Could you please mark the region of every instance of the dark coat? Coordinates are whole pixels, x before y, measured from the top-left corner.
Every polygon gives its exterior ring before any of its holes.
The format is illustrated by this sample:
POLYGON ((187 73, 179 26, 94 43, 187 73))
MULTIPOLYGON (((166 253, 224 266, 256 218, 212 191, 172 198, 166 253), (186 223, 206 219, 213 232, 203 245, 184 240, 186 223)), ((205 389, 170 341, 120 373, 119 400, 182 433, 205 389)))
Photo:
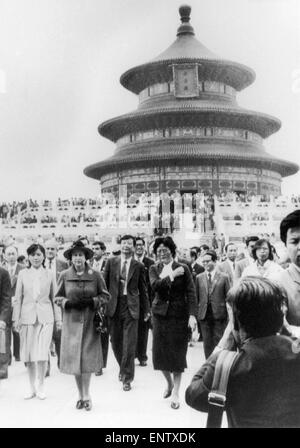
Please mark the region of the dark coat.
MULTIPOLYGON (((133 258, 132 257, 129 269, 127 280, 127 302, 129 311, 133 319, 139 319, 140 307, 146 315, 150 309, 145 273, 144 265, 133 258)), ((104 272, 104 279, 111 297, 111 299, 106 308, 106 314, 111 318, 113 317, 116 311, 119 297, 119 288, 121 269, 121 259, 120 255, 115 257, 112 257, 107 260, 104 272)))
POLYGON ((192 268, 191 264, 188 260, 184 258, 178 257, 177 261, 179 264, 183 264, 187 265, 191 273, 192 273, 192 268))
POLYGON ((0 353, 0 379, 5 379, 8 375, 8 368, 10 348, 10 337, 9 337, 11 329, 10 325, 11 321, 11 285, 10 278, 9 274, 4 268, 0 267, 0 320, 5 322, 7 326, 5 331, 6 353, 0 353))
POLYGON ((159 370, 173 372, 183 372, 187 365, 186 358, 188 343, 188 323, 189 315, 196 315, 196 295, 192 275, 187 265, 173 261, 172 266, 173 270, 181 266, 184 268, 184 275, 174 278, 173 283, 169 276, 163 279, 159 277, 162 271, 163 267, 162 263, 157 264, 150 267, 150 282, 155 295, 152 305, 153 321, 153 346, 152 350, 153 366, 155 370, 159 370))
POLYGON ((110 297, 105 285, 102 275, 91 268, 87 266, 83 275, 78 276, 73 266, 62 272, 59 279, 56 297, 62 297, 66 299, 62 302, 63 314, 63 320, 61 340, 60 369, 63 373, 78 375, 82 373, 91 373, 99 371, 103 366, 101 343, 100 334, 95 332, 93 321, 96 309, 103 303, 107 303, 110 297), (80 311, 75 309, 67 310, 63 309, 67 299, 92 298, 94 298, 95 306, 94 311, 89 308, 80 311))
POLYGON ((162 271, 163 267, 162 263, 155 264, 150 267, 150 283, 155 295, 152 305, 152 312, 159 315, 166 316, 169 311, 173 316, 184 317, 190 315, 196 316, 196 299, 194 283, 191 273, 187 265, 173 261, 172 268, 174 270, 178 267, 182 266, 184 269, 184 275, 175 278, 173 283, 169 277, 162 279, 159 277, 162 271))
MULTIPOLYGON (((248 339, 241 348, 239 355, 234 363, 230 374, 227 393, 226 408, 229 427, 295 427, 300 428, 300 357, 298 341, 294 341, 286 336, 272 336, 254 339, 248 339)), ((212 354, 193 378, 191 383, 186 392, 186 401, 189 406, 202 412, 208 412, 208 394, 211 390, 217 354, 212 354)))
MULTIPOLYGON (((11 296, 13 297, 15 296, 17 281, 18 275, 21 270, 25 268, 26 267, 19 263, 17 263, 15 274, 10 278, 11 282, 11 296)), ((3 266, 5 270, 9 271, 9 266, 6 264, 3 265, 3 266)))
POLYGON ((196 262, 193 266, 191 263, 192 274, 194 282, 195 284, 196 282, 196 276, 205 271, 204 267, 196 262))
MULTIPOLYGON (((230 288, 230 284, 229 279, 227 275, 216 270, 212 283, 212 289, 210 298, 213 317, 218 320, 223 320, 227 319, 227 312, 225 299, 228 292, 230 288)), ((208 302, 208 281, 206 272, 203 272, 196 277, 196 292, 198 300, 199 305, 198 312, 198 320, 202 320, 205 319, 207 310, 208 302)))
POLYGON ((11 283, 9 274, 7 270, 1 267, 0 268, 0 320, 4 321, 7 325, 9 323, 11 316, 11 283))

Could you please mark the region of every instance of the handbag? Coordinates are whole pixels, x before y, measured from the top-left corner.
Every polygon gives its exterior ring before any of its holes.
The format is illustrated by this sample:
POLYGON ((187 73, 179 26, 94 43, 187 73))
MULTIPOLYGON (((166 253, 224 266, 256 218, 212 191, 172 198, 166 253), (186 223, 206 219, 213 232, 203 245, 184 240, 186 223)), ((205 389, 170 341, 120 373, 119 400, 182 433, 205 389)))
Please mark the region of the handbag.
POLYGON ((208 395, 208 402, 209 404, 207 421, 206 428, 221 428, 224 408, 225 408, 227 388, 230 372, 234 362, 239 354, 238 352, 231 351, 223 349, 219 352, 216 364, 211 392, 208 395))
POLYGON ((108 323, 104 311, 102 307, 100 309, 96 311, 94 317, 93 322, 95 331, 100 334, 107 333, 108 331, 108 323))

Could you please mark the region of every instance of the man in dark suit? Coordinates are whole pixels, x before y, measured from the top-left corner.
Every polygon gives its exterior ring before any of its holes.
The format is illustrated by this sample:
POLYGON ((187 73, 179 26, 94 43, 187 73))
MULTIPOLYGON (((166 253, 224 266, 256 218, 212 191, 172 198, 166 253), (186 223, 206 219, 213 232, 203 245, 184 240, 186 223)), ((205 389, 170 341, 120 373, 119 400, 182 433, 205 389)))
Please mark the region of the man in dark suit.
MULTIPOLYGON (((138 359, 141 366, 146 366, 148 358, 147 355, 147 348, 149 328, 149 321, 145 322, 144 317, 144 312, 141 312, 140 314, 138 326, 138 334, 136 356, 138 359)), ((150 258, 145 255, 145 242, 143 238, 137 236, 136 240, 135 253, 135 259, 144 265, 148 295, 151 305, 153 297, 153 294, 149 278, 149 272, 150 266, 154 264, 154 260, 150 258)))
POLYGON ((11 315, 11 286, 9 274, 5 269, 1 267, 0 270, 0 379, 6 379, 8 375, 8 367, 10 355, 10 335, 11 327, 10 329, 11 315))
MULTIPOLYGON (((16 246, 11 245, 6 247, 4 252, 5 262, 3 266, 8 272, 10 277, 11 285, 11 290, 12 306, 11 313, 13 312, 14 302, 14 296, 15 296, 17 280, 19 272, 24 268, 23 264, 17 263, 18 254, 18 250, 16 246)), ((16 361, 20 361, 20 337, 18 332, 12 330, 13 342, 13 355, 16 361)), ((11 350, 10 352, 10 360, 11 358, 11 350)), ((10 341, 11 339, 11 332, 10 334, 10 341)), ((11 321, 10 326, 12 329, 11 321)))
MULTIPOLYGON (((94 257, 91 261, 91 266, 94 270, 98 271, 103 274, 107 258, 106 255, 106 247, 103 241, 94 241, 92 245, 92 249, 94 253, 94 257)), ((109 343, 109 333, 108 332, 104 333, 101 333, 101 342, 103 358, 103 367, 105 368, 107 364, 108 353, 109 343)), ((101 369, 95 373, 96 376, 100 376, 103 374, 103 370, 101 369)), ((105 311, 105 307, 103 305, 102 311, 105 311)))
POLYGON ((204 267, 197 262, 198 255, 195 249, 196 248, 191 248, 190 251, 190 258, 191 262, 192 274, 194 282, 195 282, 196 276, 201 273, 204 272, 204 267))
POLYGON ((135 238, 130 235, 125 235, 120 239, 121 249, 121 255, 116 257, 108 258, 104 272, 104 277, 111 299, 107 305, 106 313, 109 318, 109 323, 112 347, 116 358, 120 368, 119 378, 123 383, 123 390, 128 392, 131 388, 131 383, 134 378, 134 364, 137 340, 138 324, 141 309, 147 321, 150 317, 149 308, 150 310, 144 266, 133 258, 135 243, 135 238))
POLYGON ((227 312, 225 300, 227 293, 230 288, 230 284, 228 276, 216 269, 217 256, 215 250, 208 250, 206 254, 202 257, 202 263, 206 271, 196 276, 196 291, 199 305, 198 312, 198 319, 200 323, 204 347, 205 357, 208 358, 222 336, 227 323, 227 312))
MULTIPOLYGON (((57 254, 57 249, 58 245, 55 239, 51 239, 45 242, 45 248, 46 256, 45 263, 45 267, 53 272, 54 279, 56 284, 60 275, 62 271, 66 270, 69 266, 67 262, 63 260, 58 259, 57 254)), ((60 356, 61 332, 61 328, 55 324, 53 330, 53 340, 57 357, 58 366, 59 368, 60 356)), ((55 304, 53 305, 61 312, 59 307, 55 304)))

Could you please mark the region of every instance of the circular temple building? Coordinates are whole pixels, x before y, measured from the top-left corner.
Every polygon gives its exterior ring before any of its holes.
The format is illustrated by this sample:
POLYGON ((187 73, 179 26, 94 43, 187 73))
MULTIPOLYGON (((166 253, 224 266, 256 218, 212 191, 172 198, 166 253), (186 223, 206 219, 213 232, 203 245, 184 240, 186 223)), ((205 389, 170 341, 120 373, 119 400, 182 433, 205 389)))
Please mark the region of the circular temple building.
POLYGON ((138 96, 139 102, 137 110, 106 121, 99 126, 99 133, 116 144, 115 152, 112 157, 87 167, 84 171, 86 175, 100 181, 102 193, 112 193, 117 197, 126 185, 128 197, 134 193, 202 193, 219 195, 228 192, 264 195, 280 195, 282 178, 296 173, 299 169, 296 164, 276 158, 265 151, 263 144, 265 139, 280 129, 280 120, 269 115, 241 108, 236 101, 237 93, 251 84, 256 77, 253 70, 241 64, 222 59, 210 51, 197 40, 190 22, 191 7, 182 5, 179 9, 181 21, 175 42, 165 51, 149 62, 130 69, 122 75, 120 81, 123 86, 138 96))

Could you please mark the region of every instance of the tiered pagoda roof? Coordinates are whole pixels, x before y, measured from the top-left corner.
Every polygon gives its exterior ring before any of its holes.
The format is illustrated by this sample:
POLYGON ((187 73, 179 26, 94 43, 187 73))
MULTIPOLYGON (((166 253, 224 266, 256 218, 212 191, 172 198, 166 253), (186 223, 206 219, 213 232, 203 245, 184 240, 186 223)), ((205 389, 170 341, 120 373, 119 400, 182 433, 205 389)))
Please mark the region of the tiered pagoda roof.
POLYGON ((255 78, 255 74, 253 70, 241 64, 223 59, 213 53, 194 37, 195 34, 193 28, 190 24, 190 17, 191 7, 182 5, 179 9, 182 23, 178 29, 177 34, 177 38, 174 43, 163 52, 151 61, 147 63, 128 70, 121 77, 120 81, 123 86, 134 93, 138 93, 149 85, 169 79, 172 75, 171 63, 178 63, 195 62, 199 64, 198 69, 199 79, 208 79, 223 82, 231 86, 239 91, 251 84, 255 78))
MULTIPOLYGON (((198 96, 193 98, 178 98, 174 95, 158 95, 141 102, 137 110, 106 121, 100 125, 98 129, 100 134, 114 142, 123 137, 132 133, 156 129, 205 126, 238 129, 253 132, 264 139, 278 131, 281 126, 280 120, 265 114, 245 109, 238 105, 233 95, 212 95, 208 92, 200 92, 198 96)), ((276 159, 265 151, 262 145, 245 142, 239 145, 236 141, 228 139, 211 139, 178 139, 170 141, 132 142, 116 149, 115 153, 111 158, 87 167, 84 172, 90 177, 100 179, 102 174, 134 165, 159 164, 172 162, 190 164, 218 161, 226 161, 275 170, 283 176, 294 174, 298 171, 298 165, 284 160, 276 159)), ((190 23, 190 6, 181 6, 179 10, 182 22, 177 31, 177 39, 169 48, 151 61, 130 69, 122 75, 120 81, 123 86, 134 93, 139 94, 150 86, 162 83, 169 83, 173 81, 173 66, 177 64, 196 64, 199 80, 223 83, 239 91, 250 85, 256 77, 253 70, 241 64, 222 59, 210 51, 195 38, 193 29, 190 23)))

